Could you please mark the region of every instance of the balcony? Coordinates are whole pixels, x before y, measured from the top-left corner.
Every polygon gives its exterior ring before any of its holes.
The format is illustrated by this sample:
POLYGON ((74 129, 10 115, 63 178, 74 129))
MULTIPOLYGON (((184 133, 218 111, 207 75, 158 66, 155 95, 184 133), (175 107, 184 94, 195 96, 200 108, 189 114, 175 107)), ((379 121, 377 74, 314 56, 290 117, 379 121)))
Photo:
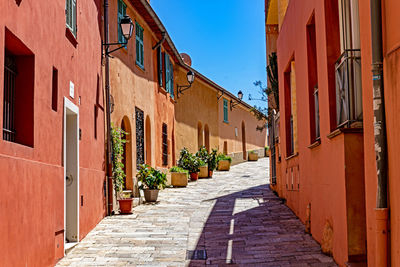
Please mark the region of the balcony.
POLYGON ((344 52, 337 61, 335 66, 336 88, 336 104, 337 124, 337 128, 357 128, 362 127, 363 114, 362 101, 361 64, 361 53, 359 49, 349 49, 344 51, 344 52))

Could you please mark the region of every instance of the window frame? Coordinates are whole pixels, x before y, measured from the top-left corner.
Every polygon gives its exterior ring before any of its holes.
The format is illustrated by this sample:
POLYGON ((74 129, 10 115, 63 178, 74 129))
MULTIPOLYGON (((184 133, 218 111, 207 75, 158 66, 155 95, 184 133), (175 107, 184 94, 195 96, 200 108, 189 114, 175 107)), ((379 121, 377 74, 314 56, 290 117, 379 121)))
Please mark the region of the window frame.
POLYGON ((77 0, 66 0, 65 15, 66 13, 66 26, 71 32, 76 39, 77 35, 77 0))

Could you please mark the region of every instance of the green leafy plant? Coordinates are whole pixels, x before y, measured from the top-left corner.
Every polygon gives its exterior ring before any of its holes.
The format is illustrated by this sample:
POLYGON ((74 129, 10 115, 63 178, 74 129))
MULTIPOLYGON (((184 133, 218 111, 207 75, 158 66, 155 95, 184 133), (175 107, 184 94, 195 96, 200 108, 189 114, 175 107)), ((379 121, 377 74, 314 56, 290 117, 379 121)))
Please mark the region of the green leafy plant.
POLYGON ((219 153, 217 156, 217 162, 221 161, 222 160, 227 160, 231 163, 232 162, 232 158, 222 153, 219 153))
POLYGON ((172 172, 187 173, 188 173, 188 170, 186 170, 182 168, 177 166, 174 166, 169 170, 172 174, 172 172))
POLYGON ((199 167, 203 165, 200 164, 204 164, 204 162, 196 156, 190 153, 187 149, 188 148, 183 148, 180 153, 180 156, 177 166, 189 171, 191 173, 195 173, 200 171, 199 167))
POLYGON ((125 136, 128 134, 120 128, 112 125, 111 131, 112 145, 113 158, 112 159, 113 166, 112 167, 112 171, 114 183, 114 188, 117 194, 123 191, 124 182, 124 178, 127 176, 124 172, 123 156, 124 152, 124 145, 126 142, 125 136))
POLYGON ((136 176, 138 180, 139 184, 139 189, 152 189, 150 190, 158 189, 162 189, 166 187, 167 177, 166 179, 166 174, 147 165, 144 164, 139 166, 139 169, 136 176))
POLYGON ((208 168, 210 171, 214 171, 217 167, 218 162, 217 159, 217 153, 218 153, 217 149, 212 149, 212 151, 209 155, 207 163, 208 163, 208 168))
POLYGON ((199 150, 195 155, 199 158, 204 162, 208 162, 209 156, 209 154, 206 148, 204 147, 206 146, 202 146, 199 150))

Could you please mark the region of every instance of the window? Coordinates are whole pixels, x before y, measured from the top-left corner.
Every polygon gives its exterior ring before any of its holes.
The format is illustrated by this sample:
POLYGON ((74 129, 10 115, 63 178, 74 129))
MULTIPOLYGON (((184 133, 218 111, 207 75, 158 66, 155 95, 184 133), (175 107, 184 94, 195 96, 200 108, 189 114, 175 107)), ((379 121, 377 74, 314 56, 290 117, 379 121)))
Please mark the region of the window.
POLYGON ((337 127, 362 127, 363 114, 362 103, 361 72, 361 57, 360 44, 359 21, 358 0, 339 0, 339 18, 340 40, 340 49, 342 54, 337 61, 335 66, 336 70, 335 74, 336 82, 336 119, 337 127))
POLYGON ((34 87, 35 59, 33 53, 15 36, 6 28, 4 59, 4 83, 3 106, 3 140, 17 143, 28 146, 33 147, 34 143, 34 87))
POLYGON ((284 74, 284 80, 285 114, 286 138, 286 153, 288 157, 297 153, 297 117, 296 94, 295 65, 295 61, 292 59, 287 69, 284 74))
POLYGON ((144 68, 144 54, 143 37, 143 33, 144 31, 142 27, 136 22, 136 63, 139 67, 144 68))
POLYGON ((74 36, 76 37, 77 31, 77 21, 76 17, 77 15, 77 11, 76 0, 66 0, 66 24, 67 28, 71 31, 74 36))
POLYGON ((310 118, 310 142, 311 144, 319 140, 320 136, 319 114, 318 81, 317 53, 316 40, 315 18, 314 13, 312 17, 309 22, 306 28, 307 36, 307 50, 308 72, 308 94, 310 118))
POLYGON ((164 122, 162 126, 162 161, 164 166, 167 166, 168 164, 168 139, 167 126, 164 122))
POLYGON ((127 42, 125 38, 122 33, 121 26, 120 28, 119 24, 121 20, 126 14, 126 5, 122 0, 118 0, 118 19, 117 23, 118 37, 118 42, 121 43, 125 43, 127 42))
POLYGON ((223 117, 224 122, 228 123, 228 101, 227 99, 223 99, 223 113, 224 119, 223 117))
POLYGON ((174 93, 173 82, 174 84, 173 77, 173 67, 172 63, 168 54, 165 54, 165 60, 166 78, 166 91, 170 93, 171 97, 174 98, 174 93))
POLYGON ((161 46, 159 46, 157 50, 157 66, 158 82, 161 87, 163 86, 163 56, 161 46))
POLYGON ((52 109, 55 111, 57 111, 58 93, 58 71, 57 69, 53 67, 52 84, 52 109))

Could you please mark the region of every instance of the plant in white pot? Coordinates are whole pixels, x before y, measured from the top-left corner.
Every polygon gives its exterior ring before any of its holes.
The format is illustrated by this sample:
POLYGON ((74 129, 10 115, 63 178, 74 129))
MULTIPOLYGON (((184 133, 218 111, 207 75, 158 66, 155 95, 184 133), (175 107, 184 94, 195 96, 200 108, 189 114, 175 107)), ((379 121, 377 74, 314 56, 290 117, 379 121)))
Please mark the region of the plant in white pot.
POLYGON ((114 190, 115 190, 121 214, 130 214, 132 211, 132 206, 133 200, 131 195, 126 195, 123 190, 124 186, 124 178, 127 176, 124 172, 123 156, 124 152, 124 145, 126 142, 125 136, 128 134, 120 128, 112 126, 111 131, 112 142, 113 154, 113 169, 112 167, 114 190))
POLYGON ((165 188, 167 180, 166 174, 147 165, 140 165, 139 169, 136 176, 138 180, 139 185, 139 189, 143 190, 146 202, 156 202, 158 197, 159 190, 165 188))

